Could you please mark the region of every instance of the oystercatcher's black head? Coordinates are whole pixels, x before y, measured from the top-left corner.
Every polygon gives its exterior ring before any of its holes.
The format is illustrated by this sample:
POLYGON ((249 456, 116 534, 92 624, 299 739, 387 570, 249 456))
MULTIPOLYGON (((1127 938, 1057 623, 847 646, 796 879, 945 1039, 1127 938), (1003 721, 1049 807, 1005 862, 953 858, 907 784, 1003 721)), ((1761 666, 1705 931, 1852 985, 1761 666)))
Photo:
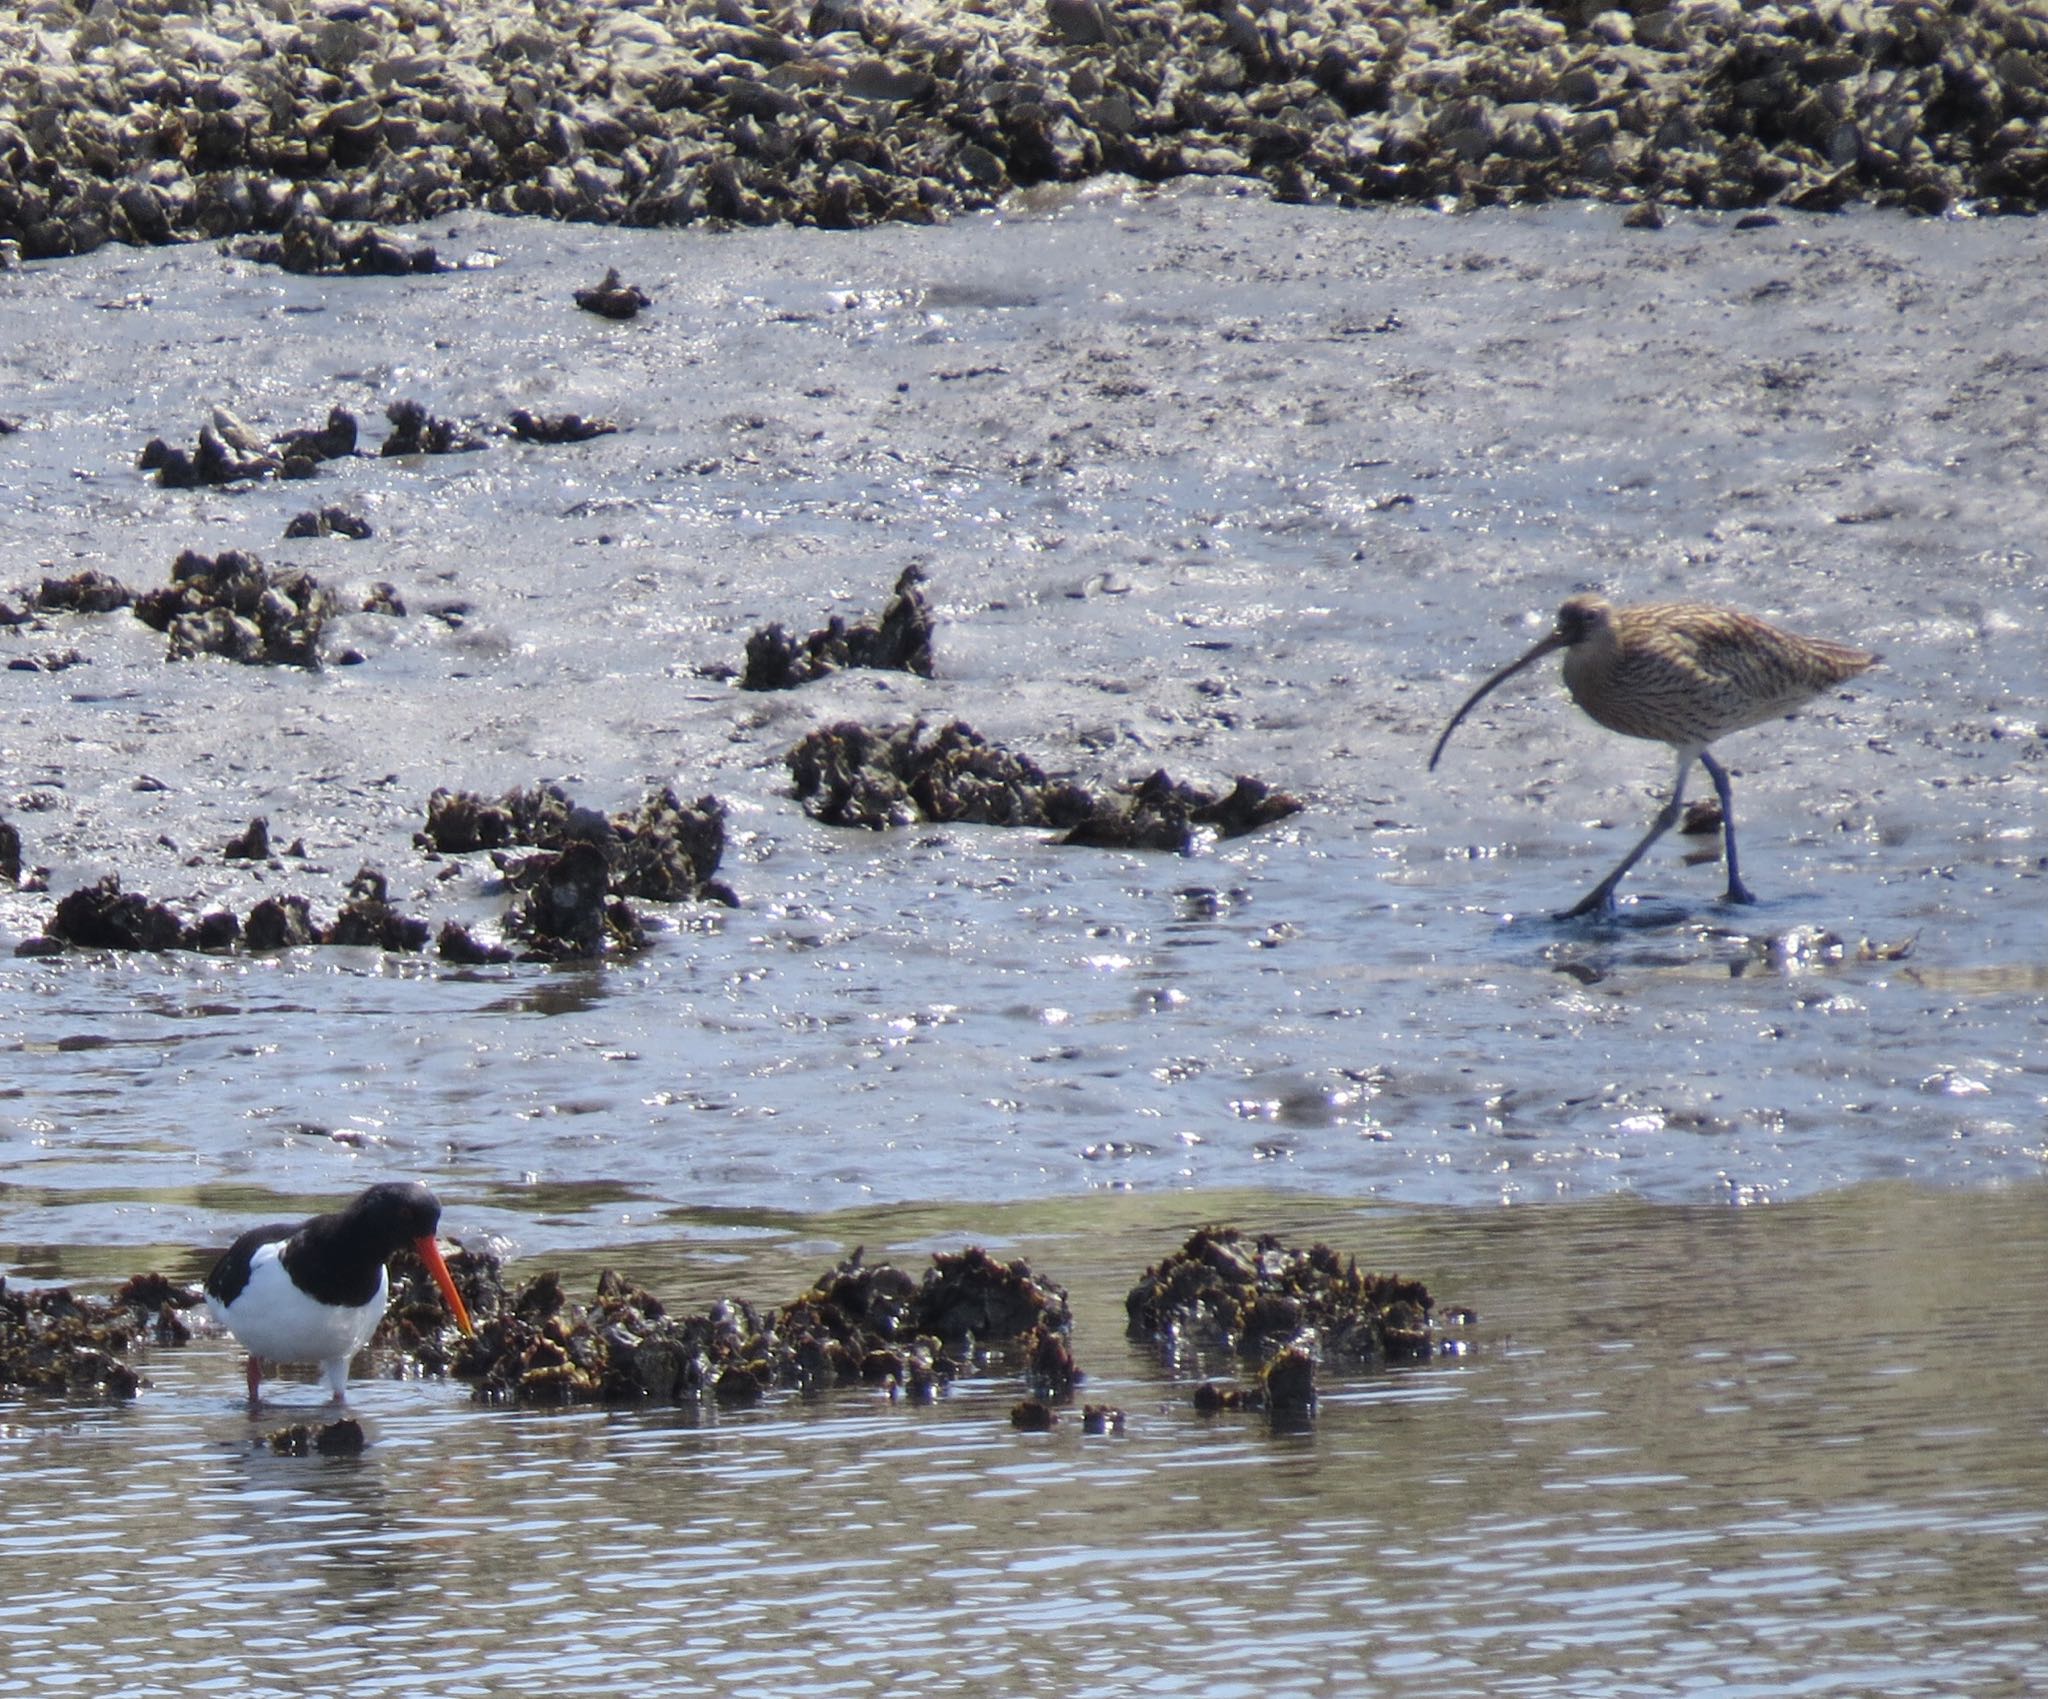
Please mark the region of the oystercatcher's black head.
POLYGON ((423 1185, 411 1182, 388 1182, 370 1186, 340 1212, 307 1222, 306 1231, 325 1226, 334 1241, 360 1247, 370 1260, 381 1264, 396 1250, 436 1234, 442 1210, 437 1198, 423 1185))

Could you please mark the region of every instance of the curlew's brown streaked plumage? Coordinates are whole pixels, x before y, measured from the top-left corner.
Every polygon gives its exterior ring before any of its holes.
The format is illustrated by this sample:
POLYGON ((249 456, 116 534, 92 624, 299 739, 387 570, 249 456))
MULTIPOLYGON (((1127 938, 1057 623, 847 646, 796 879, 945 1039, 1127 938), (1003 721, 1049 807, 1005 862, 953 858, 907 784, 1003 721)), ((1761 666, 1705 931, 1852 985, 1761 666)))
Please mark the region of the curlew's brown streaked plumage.
POLYGON ((1876 663, 1876 655, 1831 641, 1795 635, 1737 610, 1695 602, 1646 603, 1615 607, 1599 596, 1579 595, 1561 604, 1554 629, 1519 659, 1491 675, 1452 716, 1429 757, 1433 771, 1452 733, 1472 708, 1496 686, 1550 652, 1563 649, 1563 679, 1574 701, 1599 724, 1625 735, 1668 743, 1677 755, 1673 792, 1644 836, 1597 886, 1558 919, 1613 910, 1616 885, 1680 816, 1687 773, 1695 758, 1706 768, 1720 798, 1730 903, 1756 901, 1739 876, 1730 777, 1707 747, 1722 736, 1793 712, 1817 695, 1858 675, 1876 663))

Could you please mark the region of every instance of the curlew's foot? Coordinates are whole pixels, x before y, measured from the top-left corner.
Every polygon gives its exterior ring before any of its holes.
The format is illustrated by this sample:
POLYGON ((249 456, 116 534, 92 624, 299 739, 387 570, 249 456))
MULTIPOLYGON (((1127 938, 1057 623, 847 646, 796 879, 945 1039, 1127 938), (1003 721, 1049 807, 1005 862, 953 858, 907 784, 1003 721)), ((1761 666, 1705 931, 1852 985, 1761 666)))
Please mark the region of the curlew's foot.
POLYGON ((1755 905, 1760 900, 1738 879, 1732 879, 1724 895, 1724 901, 1734 904, 1755 905))
POLYGON ((1583 917, 1592 914, 1612 919, 1617 913, 1612 885, 1602 884, 1570 908, 1555 912, 1551 918, 1559 922, 1583 917))

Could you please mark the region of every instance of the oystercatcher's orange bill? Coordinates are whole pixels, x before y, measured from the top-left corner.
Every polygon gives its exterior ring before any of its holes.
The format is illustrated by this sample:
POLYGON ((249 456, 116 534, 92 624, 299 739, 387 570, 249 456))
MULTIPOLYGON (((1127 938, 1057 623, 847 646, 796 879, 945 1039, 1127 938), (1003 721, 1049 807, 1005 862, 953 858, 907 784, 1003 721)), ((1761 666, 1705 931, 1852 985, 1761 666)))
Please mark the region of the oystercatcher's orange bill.
POLYGON ((475 1331, 469 1314, 451 1276, 435 1238, 430 1235, 417 1239, 415 1248, 436 1282, 461 1331, 466 1335, 473 1335, 475 1331))

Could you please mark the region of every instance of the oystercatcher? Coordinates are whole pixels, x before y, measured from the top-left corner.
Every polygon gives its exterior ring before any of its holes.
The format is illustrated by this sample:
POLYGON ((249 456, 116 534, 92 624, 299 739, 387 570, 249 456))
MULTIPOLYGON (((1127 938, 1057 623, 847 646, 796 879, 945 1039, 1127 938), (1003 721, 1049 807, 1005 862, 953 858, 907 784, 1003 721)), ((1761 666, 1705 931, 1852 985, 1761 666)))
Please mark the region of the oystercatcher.
POLYGON ((382 1183, 369 1187, 342 1211, 316 1216, 300 1224, 271 1224, 242 1233, 214 1267, 204 1285, 211 1313, 249 1350, 247 1381, 251 1407, 258 1403, 262 1360, 318 1364, 337 1404, 344 1401, 349 1359, 368 1341, 386 1311, 388 1296, 387 1258, 403 1246, 412 1245, 432 1275, 463 1333, 474 1333, 473 1325, 435 1241, 441 1206, 430 1190, 416 1183, 382 1183))

